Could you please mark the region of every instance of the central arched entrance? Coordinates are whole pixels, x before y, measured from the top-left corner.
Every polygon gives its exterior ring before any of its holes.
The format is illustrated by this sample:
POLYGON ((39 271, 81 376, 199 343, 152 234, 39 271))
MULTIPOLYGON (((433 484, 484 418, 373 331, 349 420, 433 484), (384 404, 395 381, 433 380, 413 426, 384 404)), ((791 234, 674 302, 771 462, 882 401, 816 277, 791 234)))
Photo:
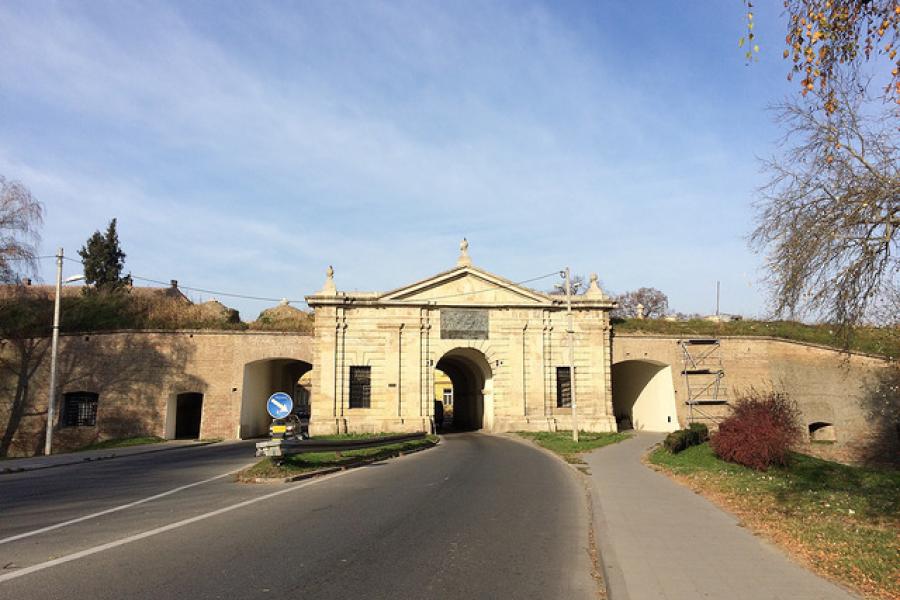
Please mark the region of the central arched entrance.
POLYGON ((446 352, 436 365, 436 369, 445 373, 452 383, 453 405, 452 422, 445 422, 445 428, 458 431, 479 430, 491 424, 486 422, 485 415, 490 419, 492 408, 492 373, 488 361, 480 351, 470 348, 456 348, 446 352))

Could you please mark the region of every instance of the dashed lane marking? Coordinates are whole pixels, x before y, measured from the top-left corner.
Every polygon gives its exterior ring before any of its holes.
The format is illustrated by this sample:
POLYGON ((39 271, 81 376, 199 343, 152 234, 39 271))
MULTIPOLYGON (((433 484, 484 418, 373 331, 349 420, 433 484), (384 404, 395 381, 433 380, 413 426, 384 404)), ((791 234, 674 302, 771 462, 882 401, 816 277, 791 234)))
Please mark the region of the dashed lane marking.
POLYGON ((0 545, 37 535, 109 514, 124 510, 161 498, 168 496, 187 489, 208 483, 230 476, 249 466, 249 464, 234 470, 202 480, 181 486, 147 497, 128 503, 44 527, 8 537, 0 539, 0 545))
POLYGON ((80 559, 101 552, 147 538, 238 509, 285 494, 297 491, 306 487, 349 474, 357 470, 348 470, 324 476, 271 493, 244 501, 222 508, 117 540, 100 545, 48 561, 31 566, 0 576, 0 583, 62 564, 80 559))

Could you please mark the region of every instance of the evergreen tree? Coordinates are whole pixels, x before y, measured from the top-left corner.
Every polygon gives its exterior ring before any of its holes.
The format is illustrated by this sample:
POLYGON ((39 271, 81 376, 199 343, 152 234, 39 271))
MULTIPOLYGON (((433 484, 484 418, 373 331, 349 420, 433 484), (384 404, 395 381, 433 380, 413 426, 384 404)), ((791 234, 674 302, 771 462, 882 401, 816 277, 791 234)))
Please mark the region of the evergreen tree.
POLYGON ((80 249, 78 253, 82 257, 86 282, 96 290, 106 292, 119 290, 131 284, 131 275, 122 275, 126 255, 121 249, 116 228, 117 221, 114 217, 110 222, 104 235, 98 230, 88 239, 86 245, 80 249))

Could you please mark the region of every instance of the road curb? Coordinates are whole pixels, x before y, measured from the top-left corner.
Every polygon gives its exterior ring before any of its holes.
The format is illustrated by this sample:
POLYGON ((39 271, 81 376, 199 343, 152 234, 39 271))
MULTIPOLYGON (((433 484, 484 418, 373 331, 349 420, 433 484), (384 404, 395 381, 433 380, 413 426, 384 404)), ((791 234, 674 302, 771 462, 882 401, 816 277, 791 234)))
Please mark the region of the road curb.
POLYGON ((270 478, 258 477, 248 480, 241 480, 238 474, 238 481, 244 483, 267 484, 289 483, 318 477, 330 474, 335 472, 348 470, 364 466, 378 462, 383 462, 393 460, 402 457, 406 455, 413 454, 433 448, 440 444, 441 438, 429 445, 403 451, 399 451, 396 455, 387 458, 371 459, 363 459, 351 463, 347 463, 339 466, 325 468, 301 473, 287 477, 282 477, 270 478))
POLYGON ((580 468, 587 465, 573 463, 569 463, 559 455, 529 439, 521 437, 514 433, 503 433, 498 436, 513 440, 536 449, 559 461, 579 474, 588 476, 590 475, 580 468))
POLYGON ((63 462, 51 464, 28 467, 10 467, 0 468, 0 475, 13 474, 67 466, 79 465, 88 463, 115 459, 146 454, 202 447, 214 444, 221 443, 220 441, 209 441, 207 442, 198 442, 194 444, 174 446, 159 448, 149 448, 145 450, 123 454, 117 454, 114 452, 102 455, 83 457, 78 460, 73 459, 67 462, 63 462))
POLYGON ((610 537, 605 515, 599 500, 594 492, 593 474, 586 476, 591 479, 588 484, 592 506, 592 512, 593 518, 592 523, 594 534, 600 557, 600 561, 609 600, 630 600, 622 571, 617 562, 615 549, 609 541, 610 537))
MULTIPOLYGON (((589 504, 587 508, 590 516, 592 533, 597 550, 599 566, 603 577, 603 584, 608 600, 630 600, 619 570, 610 565, 610 558, 615 556, 615 551, 609 543, 606 528, 605 518, 593 489, 593 472, 589 470, 589 465, 569 463, 561 456, 529 439, 521 437, 512 432, 503 436, 530 446, 556 459, 570 468, 581 477, 588 496, 589 504), (610 585, 614 579, 616 584, 610 585)), ((602 450, 602 446, 590 452, 602 450)))

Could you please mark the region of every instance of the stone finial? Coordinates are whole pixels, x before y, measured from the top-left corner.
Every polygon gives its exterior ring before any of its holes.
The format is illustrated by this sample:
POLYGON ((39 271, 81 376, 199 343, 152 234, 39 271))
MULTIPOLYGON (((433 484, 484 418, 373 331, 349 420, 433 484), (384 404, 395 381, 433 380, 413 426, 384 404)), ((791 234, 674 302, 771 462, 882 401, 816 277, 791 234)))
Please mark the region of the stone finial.
POLYGON ((586 298, 594 298, 601 299, 605 298, 604 292, 599 286, 599 279, 597 273, 592 273, 590 276, 590 281, 588 290, 584 294, 586 298))
POLYGON ((636 307, 636 318, 639 319, 644 319, 644 310, 645 308, 643 304, 639 303, 638 303, 636 307))
POLYGON ((470 266, 472 263, 471 259, 468 254, 468 250, 469 244, 466 238, 463 238, 460 244, 460 255, 457 262, 457 266, 470 266))
POLYGON ((334 276, 334 269, 330 264, 326 272, 326 280, 324 285, 322 289, 319 293, 322 295, 336 295, 336 289, 333 276, 334 276))

